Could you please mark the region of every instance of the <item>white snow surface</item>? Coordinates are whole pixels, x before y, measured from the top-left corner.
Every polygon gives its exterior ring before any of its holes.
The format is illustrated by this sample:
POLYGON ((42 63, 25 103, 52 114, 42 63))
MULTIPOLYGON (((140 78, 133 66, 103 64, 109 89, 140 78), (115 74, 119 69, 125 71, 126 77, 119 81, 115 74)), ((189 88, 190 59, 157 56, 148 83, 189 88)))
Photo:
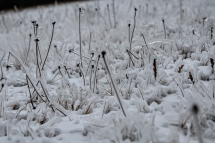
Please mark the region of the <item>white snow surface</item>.
POLYGON ((215 0, 209 0, 114 0, 104 1, 94 1, 58 4, 57 2, 53 5, 24 9, 15 8, 15 11, 2 12, 0 16, 0 73, 1 77, 0 84, 0 143, 94 143, 98 142, 111 143, 133 142, 138 143, 215 143, 215 75, 214 71, 215 49, 214 27, 215 21, 215 0), (120 98, 117 98, 101 53, 106 50, 106 60, 120 98), (49 48, 53 28, 54 27, 53 39, 49 48), (34 27, 32 21, 35 21, 38 27, 34 27), (39 39, 37 48, 35 39, 39 39), (121 106, 125 111, 125 117, 122 111, 121 106), (80 43, 82 59, 80 57, 80 43), (126 51, 131 49, 130 53, 126 51), (54 20, 56 23, 53 27, 54 20), (137 10, 135 15, 135 7, 137 10))

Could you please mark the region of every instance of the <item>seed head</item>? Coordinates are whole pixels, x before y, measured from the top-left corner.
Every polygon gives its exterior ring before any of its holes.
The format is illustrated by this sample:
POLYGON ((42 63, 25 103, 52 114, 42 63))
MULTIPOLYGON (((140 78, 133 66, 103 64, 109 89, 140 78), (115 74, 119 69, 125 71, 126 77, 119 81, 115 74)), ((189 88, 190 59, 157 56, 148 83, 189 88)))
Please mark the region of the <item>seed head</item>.
POLYGON ((32 21, 31 20, 32 24, 36 24, 36 21, 32 21))
POLYGON ((163 24, 164 23, 164 19, 162 19, 163 24))
POLYGON ((36 42, 40 41, 39 40, 39 38, 37 37, 33 40, 36 42))
POLYGON ((199 110, 199 108, 197 104, 193 104, 192 106, 192 110, 191 108, 193 114, 198 114, 199 110))
POLYGON ((102 51, 101 53, 103 58, 106 54, 106 51, 102 51))

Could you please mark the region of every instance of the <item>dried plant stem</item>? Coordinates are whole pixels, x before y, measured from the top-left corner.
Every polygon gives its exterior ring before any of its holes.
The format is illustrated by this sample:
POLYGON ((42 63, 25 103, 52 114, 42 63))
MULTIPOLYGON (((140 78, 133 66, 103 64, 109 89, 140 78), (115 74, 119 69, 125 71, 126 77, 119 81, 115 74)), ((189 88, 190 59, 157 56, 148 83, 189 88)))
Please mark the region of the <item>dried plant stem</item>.
POLYGON ((39 92, 36 87, 28 76, 27 74, 26 76, 28 80, 29 78, 29 80, 31 84, 34 88, 35 90, 33 91, 37 91, 36 92, 42 100, 42 101, 46 103, 45 101, 41 96, 39 92))
POLYGON ((98 60, 97 58, 96 66, 94 72, 94 76, 93 89, 93 93, 95 91, 96 83, 96 75, 98 68, 99 58, 100 60, 100 55, 98 55, 98 60))
POLYGON ((71 78, 71 77, 66 66, 64 66, 65 69, 67 73, 69 78, 71 78))
POLYGON ((81 10, 83 9, 79 8, 79 39, 80 53, 81 67, 83 68, 82 54, 82 45, 81 40, 82 42, 81 37, 81 10))
POLYGON ((90 91, 92 88, 92 75, 94 67, 94 65, 91 66, 90 79, 89 83, 90 81, 90 91))
POLYGON ((112 3, 113 8, 113 12, 114 22, 114 28, 116 28, 116 18, 115 5, 115 0, 113 0, 113 5, 112 3))
POLYGON ((211 39, 213 39, 213 25, 211 28, 211 39))
POLYGON ((182 24, 182 0, 180 0, 180 24, 182 24))
POLYGON ((132 55, 132 56, 138 60, 139 58, 132 53, 132 52, 127 49, 125 50, 132 55))
POLYGON ((181 92, 183 96, 184 97, 185 97, 183 91, 180 86, 178 82, 175 80, 175 81, 181 92))
MULTIPOLYGON (((127 53, 128 53, 129 56, 129 63, 130 63, 130 61, 132 62, 133 66, 135 66, 135 65, 129 52, 126 50, 127 53)), ((130 64, 129 65, 130 65, 130 64)))
POLYGON ((197 104, 195 104, 192 106, 192 110, 191 108, 193 115, 194 124, 196 127, 196 132, 198 137, 199 143, 203 143, 202 135, 201 135, 199 123, 198 116, 197 116, 199 112, 199 108, 197 104))
POLYGON ((50 102, 50 100, 46 91, 45 90, 44 86, 42 82, 40 82, 40 84, 44 93, 46 97, 48 102, 50 102))
MULTIPOLYGON (((98 14, 99 17, 101 17, 105 24, 105 26, 107 26, 109 25, 107 24, 105 19, 100 13, 97 8, 95 9, 98 14)), ((106 28, 107 28, 108 27, 106 27, 106 28)))
MULTIPOLYGON (((73 53, 80 56, 81 55, 71 50, 68 51, 71 53, 73 53)), ((83 58, 90 59, 90 58, 83 55, 82 56, 83 58)), ((91 60, 94 61, 96 60, 91 60)))
POLYGON ((141 32, 141 36, 143 37, 145 44, 147 48, 147 50, 149 50, 147 42, 146 42, 144 34, 141 32))
POLYGON ((31 33, 29 36, 29 43, 28 47, 27 54, 25 61, 26 62, 27 62, 30 50, 31 42, 31 33))
POLYGON ((94 53, 92 53, 92 55, 90 59, 90 61, 87 68, 85 75, 86 76, 89 68, 92 61, 92 59, 94 55, 94 53))
MULTIPOLYGON (((66 114, 57 108, 55 109, 57 110, 65 116, 68 116, 66 114)), ((69 118, 70 118, 70 117, 69 116, 69 118)))
MULTIPOLYGON (((130 38, 130 49, 129 50, 131 51, 132 42, 134 34, 134 33, 136 26, 136 17, 137 9, 135 7, 134 12, 135 10, 134 17, 134 24, 133 29, 131 35, 132 36, 128 38, 130 38)), ((129 65, 130 65, 130 64, 129 63, 129 65)))
POLYGON ((117 98, 121 108, 124 115, 125 117, 126 115, 121 99, 121 98, 118 91, 116 87, 116 85, 111 75, 111 73, 109 69, 108 65, 106 61, 106 56, 105 58, 106 53, 104 50, 102 53, 102 57, 105 64, 105 66, 111 80, 111 82, 112 84, 117 98))
POLYGON ((79 70, 82 76, 83 76, 84 85, 85 87, 85 75, 83 74, 83 70, 81 68, 79 64, 78 63, 79 70))
POLYGON ((44 68, 44 66, 45 64, 50 50, 53 37, 54 33, 54 27, 56 22, 53 22, 52 25, 53 25, 51 38, 48 50, 45 58, 43 63, 41 67, 42 71, 44 68))
POLYGON ((89 44, 89 48, 88 51, 92 50, 91 49, 91 42, 92 36, 92 32, 90 32, 89 44))
POLYGON ((29 84, 27 77, 26 75, 26 79, 28 87, 30 97, 30 101, 34 110, 35 109, 37 108, 33 105, 32 97, 29 84))
POLYGON ((41 77, 41 71, 39 63, 39 58, 38 54, 39 52, 38 47, 38 43, 39 39, 35 39, 36 45, 36 56, 37 66, 39 73, 39 77, 41 77))
POLYGON ((164 35, 166 40, 166 31, 165 22, 163 18, 162 20, 164 31, 164 35))
MULTIPOLYGON (((131 24, 128 24, 128 40, 130 45, 131 42, 130 39, 131 41, 130 36, 130 28, 131 24)), ((129 58, 128 66, 130 67, 130 60, 129 58)), ((131 52, 131 45, 129 48, 131 52)), ((130 55, 129 56, 130 58, 130 55)))
MULTIPOLYGON (((3 70, 2 67, 2 60, 4 59, 5 55, 5 53, 0 62, 1 72, 1 79, 0 80, 2 80, 4 76, 3 70)), ((10 56, 10 53, 9 54, 10 56)))
POLYGON ((108 16, 110 27, 111 29, 112 27, 112 23, 111 22, 110 11, 108 3, 107 6, 108 16))

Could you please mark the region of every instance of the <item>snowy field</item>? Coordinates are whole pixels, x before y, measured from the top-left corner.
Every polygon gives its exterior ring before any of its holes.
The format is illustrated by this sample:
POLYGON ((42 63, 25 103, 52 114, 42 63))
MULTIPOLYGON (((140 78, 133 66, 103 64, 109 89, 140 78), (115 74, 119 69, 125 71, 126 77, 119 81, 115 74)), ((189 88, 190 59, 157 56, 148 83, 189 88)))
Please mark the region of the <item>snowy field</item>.
POLYGON ((198 143, 215 143, 215 37, 214 33, 215 15, 215 0, 110 0, 108 1, 97 1, 77 3, 55 4, 44 7, 43 6, 21 10, 15 7, 13 11, 1 12, 0 17, 0 139, 0 143, 115 143, 198 143))

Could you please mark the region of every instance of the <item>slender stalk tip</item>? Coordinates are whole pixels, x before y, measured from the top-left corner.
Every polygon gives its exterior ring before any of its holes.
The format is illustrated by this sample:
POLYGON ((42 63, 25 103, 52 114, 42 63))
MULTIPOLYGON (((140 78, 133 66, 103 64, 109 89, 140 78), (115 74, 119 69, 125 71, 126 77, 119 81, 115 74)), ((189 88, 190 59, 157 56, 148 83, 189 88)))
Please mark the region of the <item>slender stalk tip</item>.
POLYGON ((4 84, 1 85, 3 89, 4 85, 4 84))
POLYGON ((79 12, 83 11, 81 10, 83 9, 79 8, 79 12))
POLYGON ((164 19, 162 19, 163 24, 164 23, 164 19))
POLYGON ((36 21, 30 21, 34 24, 36 24, 36 21))
MULTIPOLYGON (((101 53, 103 58, 106 54, 106 51, 102 51, 101 53)), ((100 56, 100 55, 99 54, 99 56, 100 56)))
POLYGON ((52 21, 52 25, 55 25, 56 24, 55 20, 53 23, 52 21))
POLYGON ((34 39, 35 42, 38 42, 39 40, 38 36, 37 38, 34 39))
POLYGON ((59 65, 58 67, 59 71, 61 68, 59 65))
POLYGON ((137 11, 137 8, 134 8, 135 12, 137 11))
POLYGON ((191 108, 193 114, 198 114, 199 110, 199 108, 197 104, 193 104, 192 106, 192 110, 191 108))
POLYGON ((132 26, 130 25, 132 24, 128 24, 128 27, 132 26))
POLYGON ((94 66, 94 65, 91 65, 93 70, 94 66))

